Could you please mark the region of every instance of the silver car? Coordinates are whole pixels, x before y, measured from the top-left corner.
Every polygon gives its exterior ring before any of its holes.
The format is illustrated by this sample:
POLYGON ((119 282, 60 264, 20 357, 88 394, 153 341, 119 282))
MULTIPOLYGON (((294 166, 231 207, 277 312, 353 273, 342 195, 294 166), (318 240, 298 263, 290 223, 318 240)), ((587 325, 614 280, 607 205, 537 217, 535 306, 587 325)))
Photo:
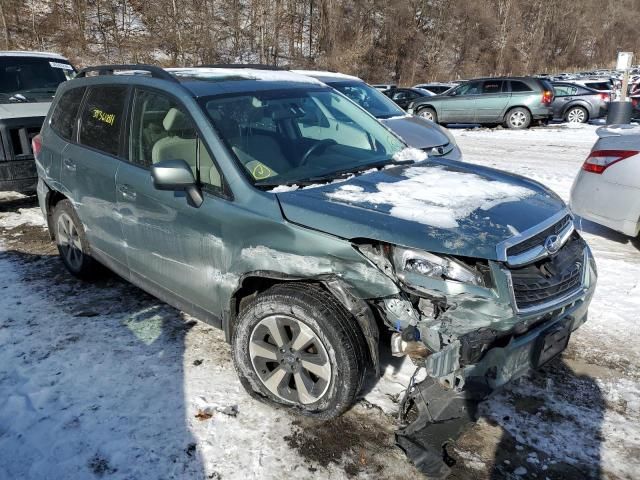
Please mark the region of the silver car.
POLYGON ((454 138, 448 130, 426 119, 408 114, 393 101, 376 89, 357 77, 333 72, 298 70, 294 72, 312 77, 330 86, 349 98, 374 116, 411 146, 426 151, 433 156, 446 156, 451 159, 459 160, 463 156, 454 138))

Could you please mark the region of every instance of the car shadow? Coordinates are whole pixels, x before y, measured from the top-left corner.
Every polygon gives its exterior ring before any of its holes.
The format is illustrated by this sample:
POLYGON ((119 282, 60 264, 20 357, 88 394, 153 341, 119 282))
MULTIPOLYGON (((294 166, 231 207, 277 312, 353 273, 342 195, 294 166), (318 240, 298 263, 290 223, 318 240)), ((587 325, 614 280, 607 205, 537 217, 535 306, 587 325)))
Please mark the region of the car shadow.
POLYGON ((576 216, 577 224, 577 228, 579 231, 584 232, 601 237, 619 244, 626 244, 630 243, 640 250, 640 238, 628 236, 602 225, 596 223, 578 216, 576 216))
MULTIPOLYGON (((43 228, 30 226, 39 245, 11 240, 0 253, 0 293, 3 297, 0 318, 0 473, 1 478, 88 478, 113 475, 118 478, 205 478, 205 471, 196 441, 188 427, 184 367, 185 337, 196 321, 183 318, 180 313, 109 272, 92 282, 81 281, 67 274, 43 228)), ((1 202, 3 211, 33 206, 33 198, 1 202)))
POLYGON ((474 447, 488 463, 488 478, 495 480, 507 478, 547 478, 551 480, 570 480, 599 479, 603 477, 601 456, 602 430, 606 406, 606 402, 597 381, 589 375, 577 373, 563 359, 556 359, 538 371, 495 394, 479 406, 479 417, 489 425, 488 429, 494 436, 480 433, 485 428, 473 428, 460 439, 460 448, 474 447))

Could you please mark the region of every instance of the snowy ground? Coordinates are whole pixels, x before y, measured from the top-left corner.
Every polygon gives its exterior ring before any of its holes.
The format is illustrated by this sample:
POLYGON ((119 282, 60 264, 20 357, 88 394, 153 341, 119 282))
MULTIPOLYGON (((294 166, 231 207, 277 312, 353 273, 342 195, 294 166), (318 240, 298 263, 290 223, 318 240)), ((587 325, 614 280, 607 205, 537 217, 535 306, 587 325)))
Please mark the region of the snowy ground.
MULTIPOLYGON (((46 234, 34 200, 15 195, 0 196, 0 479, 112 478, 117 479, 166 478, 336 478, 421 478, 393 444, 393 418, 397 399, 413 370, 409 363, 385 356, 385 373, 382 381, 369 383, 358 406, 336 421, 318 424, 263 405, 245 394, 237 380, 222 333, 165 305, 112 275, 94 283, 79 282, 65 272, 46 234), (237 407, 238 414, 233 416, 227 407, 237 407)), ((453 478, 636 478, 640 466, 640 348, 635 338, 640 300, 640 244, 585 221, 581 227, 595 254, 601 276, 588 323, 574 335, 565 356, 482 404, 483 417, 457 442, 453 478)), ((453 130, 467 160, 523 174, 545 183, 566 199, 573 178, 595 140, 595 126, 568 127, 561 125, 518 132, 499 129, 453 130)))

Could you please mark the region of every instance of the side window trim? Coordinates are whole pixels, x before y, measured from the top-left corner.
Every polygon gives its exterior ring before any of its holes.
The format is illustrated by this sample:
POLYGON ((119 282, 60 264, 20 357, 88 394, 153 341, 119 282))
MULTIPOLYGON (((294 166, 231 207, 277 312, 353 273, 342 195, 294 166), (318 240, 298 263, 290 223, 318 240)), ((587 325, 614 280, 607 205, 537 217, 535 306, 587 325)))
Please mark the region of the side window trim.
POLYGON ((125 149, 127 156, 120 159, 132 165, 149 171, 150 169, 132 161, 130 157, 131 151, 130 143, 131 141, 131 130, 133 127, 134 109, 137 104, 137 95, 143 92, 146 92, 158 95, 163 95, 172 101, 186 113, 194 126, 196 133, 197 140, 196 144, 197 152, 197 176, 196 180, 203 191, 222 199, 233 201, 233 194, 226 181, 222 171, 219 165, 206 142, 198 125, 193 119, 188 109, 185 107, 183 102, 171 93, 157 88, 136 85, 131 90, 129 99, 130 103, 127 109, 129 112, 127 119, 126 130, 126 142, 125 149), (211 185, 206 183, 202 183, 200 179, 200 143, 203 144, 220 176, 221 184, 221 189, 216 189, 211 185))

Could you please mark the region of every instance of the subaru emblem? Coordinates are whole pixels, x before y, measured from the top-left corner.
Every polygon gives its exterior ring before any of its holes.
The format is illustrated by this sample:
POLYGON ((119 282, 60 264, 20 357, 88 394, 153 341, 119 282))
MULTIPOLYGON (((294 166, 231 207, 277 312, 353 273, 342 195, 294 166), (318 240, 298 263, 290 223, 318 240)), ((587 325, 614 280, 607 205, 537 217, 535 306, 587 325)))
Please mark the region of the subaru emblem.
POLYGON ((545 250, 550 254, 554 254, 558 252, 561 246, 561 242, 559 237, 557 236, 559 235, 551 235, 545 240, 544 245, 545 250))

